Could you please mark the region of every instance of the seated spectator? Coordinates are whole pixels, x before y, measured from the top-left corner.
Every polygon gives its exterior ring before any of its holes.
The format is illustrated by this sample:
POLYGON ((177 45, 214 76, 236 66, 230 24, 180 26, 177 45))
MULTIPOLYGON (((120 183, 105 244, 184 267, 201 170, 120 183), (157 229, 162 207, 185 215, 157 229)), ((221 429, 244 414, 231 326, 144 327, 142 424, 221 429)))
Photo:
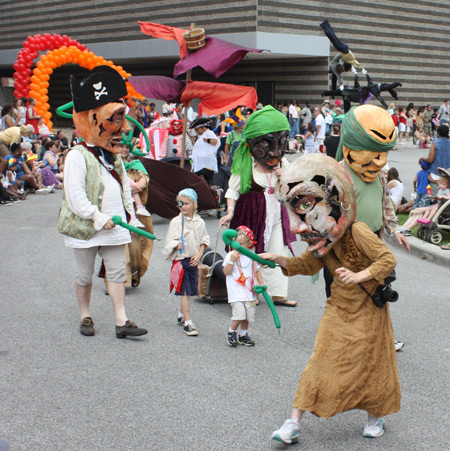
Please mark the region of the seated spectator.
POLYGON ((439 190, 436 199, 436 203, 428 207, 417 208, 411 211, 408 219, 405 223, 401 229, 401 233, 406 236, 411 236, 411 230, 415 227, 420 223, 430 223, 435 214, 438 209, 446 200, 450 199, 450 178, 442 176, 439 180, 439 190))
POLYGON ((0 133, 0 156, 5 157, 10 154, 10 148, 12 144, 16 144, 20 143, 23 137, 27 136, 31 136, 34 132, 34 127, 30 125, 23 125, 19 127, 15 126, 11 127, 1 132, 0 133))
POLYGON ((48 186, 54 185, 57 189, 59 186, 60 182, 63 182, 63 173, 61 169, 59 164, 62 153, 58 147, 58 143, 54 141, 48 141, 45 145, 45 152, 42 161, 43 165, 41 170, 44 184, 48 186))
POLYGON ((415 130, 414 135, 415 141, 419 148, 424 148, 424 149, 428 148, 428 145, 431 141, 431 136, 427 135, 424 131, 423 125, 415 130))
POLYGON ((44 137, 48 137, 51 133, 51 132, 47 125, 45 124, 44 119, 40 118, 38 121, 39 137, 43 138, 44 137))
POLYGON ((74 130, 72 136, 70 143, 70 148, 71 148, 78 144, 80 140, 80 138, 77 130, 74 130))
POLYGON ((393 201, 396 211, 401 202, 404 192, 404 188, 403 184, 399 178, 398 170, 393 167, 389 169, 387 176, 387 187, 389 191, 391 199, 393 201))
POLYGON ((58 130, 56 135, 56 139, 54 140, 61 142, 61 150, 63 150, 63 151, 69 147, 67 137, 65 137, 64 133, 62 130, 58 130))
MULTIPOLYGON (((22 155, 21 145, 15 142, 11 147, 11 153, 4 158, 8 161, 13 158, 17 160, 16 179, 25 181, 25 188, 29 189, 37 194, 47 194, 50 192, 43 185, 42 180, 42 176, 40 173, 36 178, 28 167, 22 155)), ((54 189, 50 186, 50 190, 54 189)))
POLYGON ((8 160, 8 167, 5 174, 3 181, 3 185, 8 194, 16 196, 21 198, 25 200, 26 194, 23 188, 25 182, 17 179, 16 173, 17 165, 17 161, 14 157, 8 160))

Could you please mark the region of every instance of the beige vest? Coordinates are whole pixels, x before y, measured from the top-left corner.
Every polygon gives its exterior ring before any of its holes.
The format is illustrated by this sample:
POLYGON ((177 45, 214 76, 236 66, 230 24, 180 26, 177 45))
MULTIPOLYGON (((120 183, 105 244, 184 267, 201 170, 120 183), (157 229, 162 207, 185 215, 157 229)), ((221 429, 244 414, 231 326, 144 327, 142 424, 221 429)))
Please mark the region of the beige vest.
MULTIPOLYGON (((88 240, 96 233, 94 226, 94 222, 90 219, 84 219, 76 215, 69 207, 64 194, 57 224, 57 228, 60 233, 79 239, 88 240)), ((71 149, 77 149, 83 156, 86 162, 87 171, 85 181, 85 188, 87 197, 91 203, 101 209, 104 187, 102 179, 102 165, 91 152, 81 145, 76 145, 71 149)), ((117 155, 115 161, 114 169, 119 176, 122 182, 122 187, 124 184, 124 177, 126 177, 121 158, 117 155)), ((123 191, 122 189, 122 199, 124 206, 128 206, 123 191)), ((134 212, 127 211, 132 216, 134 212)), ((65 186, 63 190, 71 188, 65 186)))

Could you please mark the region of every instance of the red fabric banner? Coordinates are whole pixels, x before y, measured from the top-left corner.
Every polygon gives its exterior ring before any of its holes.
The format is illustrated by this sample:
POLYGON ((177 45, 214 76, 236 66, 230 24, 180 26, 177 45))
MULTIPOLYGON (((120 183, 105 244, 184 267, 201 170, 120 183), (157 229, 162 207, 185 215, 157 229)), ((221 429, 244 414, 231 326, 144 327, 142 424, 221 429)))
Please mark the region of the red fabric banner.
POLYGON ((141 28, 141 32, 156 38, 161 38, 167 40, 176 40, 180 47, 180 59, 185 57, 188 51, 186 43, 183 37, 183 35, 187 30, 172 27, 160 24, 153 23, 149 22, 144 22, 138 21, 141 28))
POLYGON ((221 114, 238 106, 245 106, 254 110, 258 101, 256 90, 252 87, 228 84, 209 82, 192 81, 187 84, 186 88, 181 95, 181 102, 186 105, 193 99, 197 98, 201 99, 202 108, 202 112, 208 116, 221 114))

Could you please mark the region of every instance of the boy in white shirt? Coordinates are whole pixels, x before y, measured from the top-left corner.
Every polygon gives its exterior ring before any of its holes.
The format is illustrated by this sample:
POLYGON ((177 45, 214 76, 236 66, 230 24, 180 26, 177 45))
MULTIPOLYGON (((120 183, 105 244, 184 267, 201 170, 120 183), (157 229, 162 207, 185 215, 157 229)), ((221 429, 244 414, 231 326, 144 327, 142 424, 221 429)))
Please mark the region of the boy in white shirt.
MULTIPOLYGON (((226 281, 228 296, 228 301, 232 306, 232 322, 227 337, 227 342, 230 347, 236 347, 238 343, 247 346, 254 346, 255 342, 249 337, 248 333, 249 323, 254 321, 255 311, 255 295, 253 291, 255 278, 260 286, 264 285, 259 265, 248 257, 235 250, 228 253, 225 258, 223 264, 223 271, 226 276, 226 281), (240 332, 237 338, 237 329, 240 325, 240 332)), ((244 247, 248 249, 253 248, 256 243, 252 230, 245 226, 239 226, 236 241, 244 247)))

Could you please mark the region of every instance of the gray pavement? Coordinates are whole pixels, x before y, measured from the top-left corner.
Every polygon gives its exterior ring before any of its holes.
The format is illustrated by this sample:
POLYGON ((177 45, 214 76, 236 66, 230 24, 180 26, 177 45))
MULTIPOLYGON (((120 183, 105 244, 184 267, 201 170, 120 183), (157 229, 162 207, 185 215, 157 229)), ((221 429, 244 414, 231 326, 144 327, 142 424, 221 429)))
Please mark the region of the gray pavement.
MULTIPOLYGON (((280 426, 288 414, 300 375, 312 351, 316 331, 325 303, 323 278, 313 285, 309 277, 296 276, 290 280, 290 297, 299 301, 297 309, 278 308, 282 334, 277 333, 267 305, 260 305, 251 335, 257 344, 254 348, 228 348, 225 338, 230 319, 229 305, 222 303, 210 305, 195 297, 192 302, 193 317, 200 331, 199 337, 186 337, 176 323, 176 298, 168 293, 169 264, 161 258, 162 243, 157 242, 149 271, 137 289, 127 290, 127 310, 130 318, 149 329, 149 335, 135 340, 115 339, 113 311, 100 279, 94 282, 92 309, 97 333, 95 337, 82 337, 78 331, 79 312, 73 288, 73 258, 55 227, 61 196, 60 192, 47 196, 31 196, 24 202, 11 206, 0 206, 0 229, 3 236, 0 301, 2 320, 0 348, 0 438, 8 439, 12 450, 98 451, 121 450, 269 450, 286 448, 270 440, 271 432, 280 426)), ((403 396, 401 412, 387 418, 387 428, 384 436, 375 440, 364 439, 361 434, 366 418, 365 412, 351 411, 324 421, 309 414, 305 416, 300 443, 291 449, 359 451, 364 450, 448 450, 449 397, 448 375, 450 371, 449 293, 446 283, 450 274, 448 267, 425 260, 392 246, 398 262, 396 287, 401 299, 391 307, 395 336, 406 343, 404 350, 397 354, 403 396)), ((405 182, 408 164, 415 170, 420 151, 402 149, 391 154, 405 182)), ((155 235, 164 239, 169 221, 155 216, 155 235)), ((218 223, 216 218, 205 218, 213 243, 217 235, 218 223)), ((296 243, 296 253, 302 252, 303 244, 296 243)))

